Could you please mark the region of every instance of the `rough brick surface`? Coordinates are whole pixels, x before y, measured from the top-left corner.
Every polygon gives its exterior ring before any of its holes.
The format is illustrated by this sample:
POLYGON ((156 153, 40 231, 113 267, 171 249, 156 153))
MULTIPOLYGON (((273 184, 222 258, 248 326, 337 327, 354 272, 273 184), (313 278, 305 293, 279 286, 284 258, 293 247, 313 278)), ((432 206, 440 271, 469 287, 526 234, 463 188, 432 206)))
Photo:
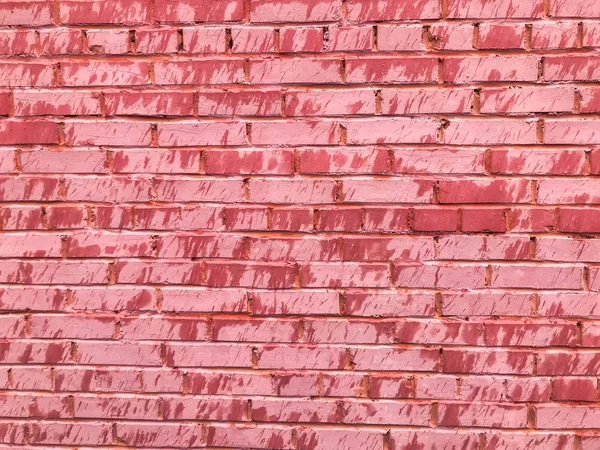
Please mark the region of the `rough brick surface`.
POLYGON ((600 2, 593 0, 0 0, 0 448, 61 450, 202 448, 260 450, 597 450, 600 446, 600 81, 600 2))

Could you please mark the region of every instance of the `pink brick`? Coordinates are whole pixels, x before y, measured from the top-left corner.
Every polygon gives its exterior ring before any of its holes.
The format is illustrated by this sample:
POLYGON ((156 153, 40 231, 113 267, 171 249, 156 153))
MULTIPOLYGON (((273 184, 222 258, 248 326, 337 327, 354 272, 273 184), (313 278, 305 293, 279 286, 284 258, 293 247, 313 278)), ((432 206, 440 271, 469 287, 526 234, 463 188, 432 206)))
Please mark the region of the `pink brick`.
POLYGON ((461 50, 473 50, 473 37, 474 27, 470 24, 446 23, 433 23, 429 28, 430 39, 433 47, 442 50, 458 51, 461 50))
POLYGON ((122 85, 145 85, 150 83, 149 73, 150 67, 148 63, 140 62, 117 62, 96 61, 92 62, 66 62, 61 65, 61 85, 71 87, 86 86, 110 86, 115 84, 122 85))
POLYGON ((364 21, 403 20, 426 19, 438 19, 441 13, 439 3, 431 0, 421 0, 417 2, 398 5, 398 4, 392 1, 364 0, 351 0, 348 6, 348 19, 354 21, 364 21))
POLYGON ((481 113, 499 114, 506 113, 515 113, 520 114, 538 112, 571 112, 573 108, 574 89, 566 87, 554 88, 531 88, 527 87, 518 89, 482 89, 480 96, 480 109, 481 113))
POLYGON ((178 49, 178 39, 177 30, 170 28, 162 28, 150 29, 139 28, 135 30, 136 32, 136 52, 140 54, 154 54, 175 53, 178 49))
POLYGON ((158 22, 206 22, 237 21, 243 19, 243 0, 232 0, 225 2, 218 0, 186 0, 174 2, 173 0, 157 0, 155 3, 155 16, 158 22))
POLYGON ((419 51, 424 50, 423 37, 423 31, 421 26, 416 25, 379 25, 377 29, 378 46, 378 50, 385 51, 419 51))
POLYGON ((473 4, 466 0, 450 0, 448 5, 450 18, 498 19, 505 18, 537 18, 541 16, 542 12, 542 5, 539 1, 533 0, 527 0, 523 1, 515 0, 509 0, 507 1, 499 0, 477 1, 473 4))
POLYGON ((511 82, 524 81, 536 81, 538 74, 538 59, 532 56, 520 57, 492 56, 482 56, 480 57, 461 57, 447 58, 444 63, 443 78, 445 82, 460 84, 476 82, 501 81, 511 82))
POLYGON ((226 37, 225 28, 209 27, 200 27, 188 28, 184 28, 182 33, 183 39, 183 50, 190 53, 200 53, 204 54, 211 53, 224 53, 226 49, 226 37))
POLYGON ((319 52, 323 50, 324 42, 323 29, 318 27, 282 27, 280 30, 280 51, 284 53, 297 52, 319 52))
POLYGON ((346 62, 346 81, 350 83, 390 83, 399 84, 428 83, 437 82, 437 67, 438 63, 437 59, 426 57, 406 57, 401 59, 392 57, 386 58, 348 58, 346 62))
POLYGON ((337 91, 291 91, 286 94, 286 115, 291 116, 352 115, 367 114, 375 112, 375 95, 374 90, 363 90, 337 91))
POLYGON ((130 42, 129 33, 125 30, 91 30, 86 33, 89 51, 93 53, 106 54, 124 54, 128 53, 130 46, 130 42))
POLYGON ((395 114, 399 115, 408 114, 426 114, 443 112, 450 113, 470 113, 473 101, 473 91, 470 89, 456 88, 450 89, 439 89, 405 89, 399 90, 383 89, 381 93, 382 99, 382 113, 387 114, 395 114))
POLYGON ((367 51, 372 49, 373 34, 373 30, 371 26, 357 27, 346 27, 331 27, 328 29, 329 33, 329 40, 326 47, 326 50, 331 51, 367 51))
POLYGON ((233 42, 231 51, 234 53, 267 53, 275 51, 275 36, 273 28, 264 27, 266 28, 250 27, 252 28, 232 28, 231 37, 233 42))
POLYGON ((559 22, 549 21, 547 22, 536 22, 532 24, 532 48, 539 49, 567 49, 576 47, 577 23, 574 21, 569 21, 559 22))
POLYGON ((253 4, 251 6, 250 15, 252 22, 316 22, 338 20, 341 16, 341 5, 333 4, 327 1, 321 0, 303 0, 299 2, 288 0, 268 0, 270 1, 253 4))
POLYGON ((340 83, 340 61, 336 59, 304 59, 266 60, 258 60, 250 61, 250 72, 249 81, 253 84, 300 84, 304 83, 319 84, 340 83))
POLYGON ((482 23, 479 27, 478 49, 521 49, 525 47, 525 25, 521 23, 516 23, 512 24, 506 23, 482 23))
POLYGON ((248 90, 241 91, 231 90, 225 91, 203 91, 199 93, 199 115, 204 116, 249 116, 253 115, 264 116, 281 116, 281 92, 273 90, 258 91, 248 90))
POLYGON ((199 84, 203 85, 224 84, 238 83, 243 81, 243 60, 214 60, 166 61, 158 61, 154 64, 155 72, 155 80, 157 84, 164 85, 195 85, 199 84))
POLYGON ((386 143, 390 144, 421 143, 434 143, 437 126, 432 120, 424 119, 392 118, 394 119, 382 119, 362 121, 349 121, 346 123, 347 129, 347 138, 349 144, 381 144, 386 143))
POLYGON ((112 154, 114 171, 120 173, 175 173, 197 174, 199 170, 200 158, 200 153, 195 150, 150 150, 133 149, 129 150, 115 150, 112 154))

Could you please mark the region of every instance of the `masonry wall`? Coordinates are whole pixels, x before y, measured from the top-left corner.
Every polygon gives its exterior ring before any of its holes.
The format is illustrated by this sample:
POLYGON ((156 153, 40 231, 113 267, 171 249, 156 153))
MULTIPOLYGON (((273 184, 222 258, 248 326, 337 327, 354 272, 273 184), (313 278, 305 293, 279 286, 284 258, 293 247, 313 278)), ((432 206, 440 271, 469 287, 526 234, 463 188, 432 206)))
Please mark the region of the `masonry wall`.
POLYGON ((588 0, 2 0, 0 12, 0 449, 181 448, 396 450, 591 450, 599 448, 600 304, 600 157, 600 3, 588 0))

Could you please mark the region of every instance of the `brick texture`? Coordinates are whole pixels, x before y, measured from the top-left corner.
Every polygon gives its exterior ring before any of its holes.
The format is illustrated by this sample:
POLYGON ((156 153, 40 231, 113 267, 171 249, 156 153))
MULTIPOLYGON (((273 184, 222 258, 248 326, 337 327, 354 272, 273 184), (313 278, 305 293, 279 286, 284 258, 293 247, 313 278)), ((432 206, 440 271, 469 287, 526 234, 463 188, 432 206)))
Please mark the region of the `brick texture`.
POLYGON ((0 449, 149 449, 184 448, 292 450, 592 450, 600 448, 600 214, 600 2, 588 0, 0 0, 0 449))

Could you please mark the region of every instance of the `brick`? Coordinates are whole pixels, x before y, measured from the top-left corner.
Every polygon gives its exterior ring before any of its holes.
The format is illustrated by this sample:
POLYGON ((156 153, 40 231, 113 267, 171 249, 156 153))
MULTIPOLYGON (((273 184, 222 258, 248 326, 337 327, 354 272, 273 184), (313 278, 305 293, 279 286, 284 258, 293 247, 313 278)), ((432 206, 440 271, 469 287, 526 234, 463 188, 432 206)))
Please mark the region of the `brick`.
POLYGON ((267 426, 254 426, 229 425, 225 426, 216 424, 212 424, 208 426, 207 439, 208 445, 227 446, 239 446, 250 445, 260 448, 267 448, 277 450, 283 450, 289 448, 292 444, 292 428, 275 427, 271 425, 267 426))
POLYGON ((262 22, 266 23, 275 22, 315 22, 334 21, 341 18, 341 5, 322 0, 303 0, 299 2, 288 0, 269 0, 265 2, 251 3, 250 16, 252 22, 262 22))
POLYGON ((457 209, 425 208, 421 208, 417 209, 414 209, 412 226, 413 230, 426 232, 443 231, 456 231, 458 227, 459 216, 459 212, 457 209))
POLYGON ((443 431, 437 430, 433 431, 425 430, 395 430, 391 432, 391 444, 393 450, 410 450, 411 445, 419 445, 425 448, 441 445, 441 449, 445 446, 449 448, 453 447, 468 450, 476 450, 478 447, 478 438, 476 434, 457 431, 443 431))
POLYGON ((466 317, 473 316, 528 316, 531 312, 533 295, 525 293, 497 292, 484 292, 482 293, 460 293, 446 292, 442 294, 442 312, 444 316, 462 316, 466 317))
POLYGON ((373 113, 375 110, 375 94, 373 90, 362 89, 360 90, 338 91, 336 90, 290 91, 286 93, 286 116, 316 116, 359 115, 373 113))
POLYGON ((534 448, 540 446, 547 448, 556 450, 570 446, 575 438, 571 435, 566 435, 553 433, 547 434, 543 433, 514 433, 490 434, 486 435, 489 450, 505 450, 516 447, 527 448, 527 446, 534 448))
MULTIPOLYGON (((555 180, 544 180, 539 182, 539 191, 538 202, 541 204, 562 204, 567 203, 571 205, 578 204, 592 204, 598 202, 598 198, 594 195, 595 187, 595 180, 580 180, 574 181, 557 179, 555 180)), ((560 212, 559 214, 559 224, 560 222, 560 212)))
POLYGON ((600 355, 594 351, 566 351, 554 350, 541 353, 539 354, 538 371, 539 375, 568 375, 570 376, 584 375, 596 376, 600 363, 600 355))
POLYGON ((301 59, 289 59, 251 60, 249 66, 250 70, 249 81, 252 84, 302 84, 306 83, 319 84, 340 83, 340 59, 315 59, 303 58, 301 59))
POLYGON ((582 268, 574 266, 537 266, 529 265, 511 266, 507 265, 505 266, 492 266, 492 286, 497 287, 529 288, 540 289, 546 288, 555 289, 582 289, 582 268))
POLYGON ((94 61, 92 62, 66 62, 61 64, 61 86, 75 87, 84 86, 110 86, 115 84, 131 86, 140 85, 145 85, 150 83, 149 73, 150 67, 148 63, 142 62, 116 62, 112 63, 100 61, 94 61))
POLYGON ((448 7, 449 17, 454 19, 459 18, 491 19, 506 18, 537 18, 541 16, 542 12, 542 3, 537 0, 530 0, 522 1, 512 0, 506 1, 498 0, 478 1, 473 4, 465 0, 450 0, 448 7))
POLYGON ((362 210, 357 208, 349 208, 345 209, 333 208, 322 208, 318 210, 318 222, 317 227, 318 231, 360 231, 362 220, 362 210))
MULTIPOLYGON (((158 199, 162 201, 187 202, 198 201, 202 201, 206 202, 213 201, 229 203, 235 203, 243 200, 243 183, 241 179, 234 179, 202 178, 202 179, 178 177, 165 177, 167 176, 156 179, 158 199)), ((204 211, 208 216, 201 215, 210 223, 214 225, 215 218, 213 209, 204 211)), ((183 216, 182 229, 189 229, 187 220, 191 221, 193 217, 186 218, 187 213, 192 214, 191 210, 186 212, 183 216)), ((198 215, 194 214, 193 219, 197 219, 198 215)))
POLYGON ((94 341, 88 342, 82 341, 77 344, 77 360, 79 364, 86 365, 133 365, 156 366, 161 365, 160 358, 160 345, 153 343, 109 342, 94 341))
POLYGON ((193 398, 176 398, 166 397, 163 400, 165 419, 173 419, 218 420, 222 421, 229 420, 233 420, 238 421, 245 420, 246 413, 243 408, 248 405, 243 399, 235 399, 225 400, 218 398, 205 398, 201 399, 193 398))
POLYGON ((505 232, 507 227, 506 222, 506 210, 497 208, 463 208, 462 213, 462 222, 461 230, 464 232, 489 232, 500 233, 505 232))
POLYGON ((250 368, 252 365, 251 355, 252 351, 251 345, 241 344, 209 343, 188 344, 190 343, 169 343, 167 346, 167 353, 166 360, 168 366, 189 367, 196 367, 200 366, 209 367, 245 367, 250 368))
POLYGON ((294 280, 294 272, 293 268, 290 264, 252 263, 232 263, 211 261, 206 264, 206 285, 210 287, 245 287, 275 289, 289 288, 293 286, 294 280))
POLYGON ((202 116, 281 116, 281 92, 274 90, 259 91, 249 90, 240 91, 232 90, 225 91, 203 91, 199 93, 198 114, 202 116))
POLYGON ((233 53, 269 53, 275 51, 275 36, 274 29, 267 27, 263 28, 255 27, 236 28, 232 29, 231 37, 232 39, 232 47, 231 49, 233 53))
POLYGON ((406 57, 401 59, 397 58, 390 57, 386 58, 348 58, 346 61, 346 81, 349 83, 389 83, 400 84, 436 83, 438 75, 437 73, 438 65, 437 59, 426 57, 406 57))
POLYGON ((417 316, 432 316, 434 307, 434 299, 433 295, 418 292, 414 293, 401 293, 394 291, 368 291, 370 292, 347 290, 344 295, 345 305, 345 312, 349 315, 371 317, 394 317, 417 316))
POLYGON ((167 284, 192 284, 199 283, 201 276, 201 265, 197 262, 155 262, 133 261, 121 260, 115 264, 115 274, 117 283, 144 283, 167 284))
POLYGON ((239 319, 215 319, 212 325, 213 337, 216 341, 235 342, 249 342, 253 341, 268 342, 297 342, 299 338, 300 325, 298 321, 286 321, 275 319, 255 319, 251 320, 239 319))
POLYGON ((41 55, 54 55, 75 54, 79 54, 83 53, 83 42, 82 33, 80 30, 67 28, 52 28, 54 29, 43 30, 39 30, 41 55))
POLYGON ((576 48, 577 23, 574 21, 561 21, 557 22, 553 21, 536 21, 532 26, 532 31, 531 46, 535 49, 561 49, 576 48))
POLYGON ((343 422, 350 424, 360 423, 375 424, 408 425, 421 426, 429 425, 430 417, 429 405, 423 404, 400 403, 391 401, 381 400, 376 402, 356 401, 348 401, 344 402, 344 409, 343 422))
POLYGON ((516 23, 482 23, 479 28, 478 49, 520 49, 525 48, 525 28, 524 24, 516 23))
POLYGON ((130 40, 129 33, 125 30, 91 30, 86 33, 88 44, 88 48, 90 52, 100 54, 126 54, 129 52, 130 44, 130 40))
POLYGON ((194 99, 193 94, 182 92, 152 92, 140 93, 139 91, 133 92, 122 91, 116 92, 108 91, 104 93, 106 115, 131 115, 154 116, 158 115, 173 116, 188 116, 193 115, 194 106, 193 103, 194 99))
POLYGON ((516 322, 510 323, 485 323, 486 336, 485 341, 488 346, 518 346, 537 347, 560 346, 576 346, 576 340, 577 330, 574 324, 565 325, 557 324, 525 324, 516 322))
POLYGON ((249 244, 250 249, 248 257, 252 259, 268 261, 334 261, 339 259, 339 242, 337 239, 308 237, 304 238, 271 238, 249 237, 249 244))
MULTIPOLYGON (((533 353, 527 350, 518 350, 476 349, 465 350, 459 349, 448 349, 444 351, 444 361, 442 371, 445 373, 466 373, 489 374, 526 375, 531 375, 533 371, 533 353)), ((538 376, 543 374, 538 371, 538 376)))
POLYGON ((444 59, 443 78, 445 82, 456 84, 465 84, 490 81, 517 82, 536 81, 538 77, 538 58, 531 56, 522 57, 500 56, 474 56, 470 57, 458 57, 448 58, 444 59))
POLYGON ((280 52, 284 53, 301 52, 322 52, 324 45, 323 29, 318 27, 282 27, 280 30, 280 52))
POLYGON ((552 3, 549 12, 551 16, 558 17, 576 17, 581 16, 590 17, 600 17, 600 12, 593 8, 590 9, 591 4, 583 0, 576 0, 569 2, 563 0, 559 0, 552 3))
POLYGON ((155 76, 155 82, 160 85, 213 85, 239 83, 243 81, 243 60, 212 60, 158 61, 154 64, 155 76))
MULTIPOLYGON (((433 375, 427 376, 418 377, 416 381, 415 397, 419 399, 443 399, 450 400, 454 399, 457 394, 457 378, 449 375, 433 375)), ((414 380, 411 380, 411 385, 414 384, 414 380)))
POLYGON ((432 45, 435 49, 452 51, 469 50, 473 50, 473 38, 474 28, 472 24, 445 23, 439 22, 441 23, 433 23, 429 28, 429 39, 432 45))
POLYGON ((320 288, 329 287, 388 287, 390 283, 389 276, 389 268, 387 264, 379 263, 364 264, 350 263, 314 263, 302 265, 300 269, 300 285, 303 287, 320 288))
POLYGON ((156 241, 156 250, 159 258, 233 258, 238 259, 242 257, 244 240, 242 236, 230 235, 199 235, 184 233, 180 233, 167 236, 159 236, 156 241))
POLYGON ((428 180, 391 178, 385 179, 352 178, 343 181, 343 198, 345 203, 414 203, 418 204, 427 203, 431 203, 433 198, 433 184, 428 180))
POLYGON ((108 173, 107 167, 106 152, 94 150, 88 151, 82 150, 72 151, 66 150, 62 151, 44 150, 31 151, 25 150, 20 153, 21 163, 21 169, 23 173, 78 173, 87 174, 98 173, 108 173))
POLYGON ((19 64, 15 63, 3 62, 0 65, 0 87, 49 87, 54 85, 52 66, 48 64, 34 63, 25 63, 19 64))
POLYGON ((323 179, 286 179, 264 178, 265 179, 254 178, 249 182, 250 194, 250 201, 254 203, 297 204, 330 204, 335 203, 336 184, 333 180, 323 179))
POLYGON ((447 89, 410 89, 382 89, 381 93, 382 101, 382 113, 394 115, 415 114, 454 113, 470 113, 473 101, 473 91, 470 89, 459 88, 447 89))
POLYGON ((491 151, 491 171, 495 173, 549 175, 573 175, 584 174, 585 156, 581 151, 557 150, 549 150, 542 153, 529 150, 506 150, 500 149, 491 151))
POLYGON ((207 174, 240 174, 291 175, 293 171, 294 155, 291 150, 274 150, 267 152, 263 150, 218 150, 214 149, 204 153, 205 163, 205 170, 207 174))
POLYGON ((199 172, 200 156, 200 152, 193 150, 150 150, 132 149, 130 150, 115 150, 112 154, 112 158, 113 170, 118 173, 156 173, 177 174, 175 173, 195 174, 199 172))
POLYGON ((443 426, 467 426, 503 428, 526 428, 527 420, 527 407, 523 405, 485 405, 452 403, 441 403, 438 410, 439 416, 439 423, 443 426))
POLYGON ((131 446, 138 447, 143 447, 152 446, 159 447, 163 446, 186 447, 191 447, 200 445, 202 431, 200 426, 194 424, 164 423, 158 424, 138 422, 125 422, 116 425, 116 434, 119 440, 131 446))
POLYGON ((150 7, 148 0, 136 0, 132 1, 120 0, 111 1, 107 0, 67 0, 60 4, 60 19, 62 23, 69 24, 94 24, 109 23, 132 24, 149 23, 150 7))
POLYGON ((15 91, 13 95, 14 101, 15 115, 22 116, 33 116, 56 115, 74 116, 87 115, 99 115, 100 111, 99 96, 93 93, 68 90, 37 91, 33 90, 26 91, 15 91))
POLYGON ((597 391, 597 380, 593 378, 565 377, 556 379, 553 382, 553 398, 559 401, 575 401, 592 402, 596 401, 598 396, 597 391))
POLYGON ((0 145, 29 144, 58 144, 58 128, 57 123, 46 121, 22 121, 9 119, 0 123, 0 145))
POLYGON ((0 32, 0 55, 26 55, 33 56, 35 53, 35 34, 30 31, 24 30, 4 30, 0 32))
POLYGON ((64 444, 71 445, 109 445, 112 441, 112 429, 110 423, 89 422, 63 423, 59 422, 32 422, 30 439, 32 444, 60 445, 64 444))
POLYGON ((161 290, 162 300, 162 307, 164 311, 173 312, 242 312, 246 310, 246 293, 242 290, 204 289, 180 287, 166 287, 161 290))
POLYGON ((336 314, 339 312, 338 294, 334 291, 320 290, 311 290, 309 291, 277 291, 273 292, 263 291, 257 291, 250 294, 252 299, 253 311, 254 315, 269 315, 304 314, 308 313, 317 315, 321 314, 325 315, 336 314))
POLYGON ((595 293, 572 293, 550 292, 545 292, 540 294, 540 299, 538 308, 540 315, 550 317, 588 317, 593 320, 599 315, 597 307, 594 301, 595 293))
POLYGON ((438 371, 440 367, 439 354, 435 349, 421 348, 399 348, 380 346, 376 348, 370 347, 358 347, 351 349, 352 360, 358 370, 362 370, 376 364, 380 371, 396 371, 400 370, 413 371, 438 371))
POLYGON ((554 88, 550 87, 541 89, 533 87, 526 87, 518 89, 482 89, 480 96, 480 113, 493 114, 513 113, 520 114, 538 112, 571 112, 573 108, 574 92, 573 88, 566 87, 554 88))
POLYGON ((366 21, 403 20, 426 19, 439 19, 441 14, 439 3, 431 0, 422 0, 412 3, 399 5, 392 1, 360 0, 351 0, 348 5, 348 19, 352 21, 366 21))
POLYGON ((189 28, 187 27, 182 29, 183 45, 183 50, 190 53, 201 53, 205 54, 210 53, 224 53, 226 49, 226 35, 225 28, 209 27, 197 27, 189 28))
POLYGON ((377 28, 377 34, 378 50, 383 51, 420 51, 424 50, 423 35, 423 31, 421 26, 415 24, 413 25, 379 25, 377 28))
POLYGON ((258 145, 271 145, 276 144, 282 146, 287 146, 300 144, 309 145, 316 145, 335 144, 339 140, 338 135, 339 131, 337 121, 326 121, 306 120, 308 121, 284 122, 256 122, 252 124, 252 128, 251 143, 258 145))
POLYGON ((479 265, 451 264, 411 263, 395 264, 394 271, 395 277, 393 281, 395 286, 402 288, 416 288, 455 289, 476 288, 483 288, 485 284, 485 268, 479 265))
POLYGON ((179 207, 168 207, 136 207, 134 211, 135 217, 135 228, 139 230, 167 230, 180 228, 180 222, 179 217, 181 212, 179 207))
POLYGON ((312 400, 292 399, 255 399, 252 404, 252 419, 261 422, 311 422, 315 421, 325 423, 332 423, 339 422, 340 418, 337 402, 332 400, 320 400, 316 401, 312 400))
POLYGON ((530 245, 530 239, 526 236, 463 236, 456 235, 452 236, 440 236, 437 243, 437 259, 448 260, 521 260, 529 259, 530 245))
POLYGON ((237 21, 243 19, 243 0, 231 0, 227 2, 223 2, 219 0, 185 0, 176 2, 172 0, 157 0, 155 4, 155 17, 158 22, 208 22, 237 21))
POLYGON ((349 450, 375 450, 383 447, 383 435, 382 431, 376 430, 350 430, 341 428, 337 429, 304 429, 299 433, 298 440, 298 449, 323 448, 331 445, 337 448, 343 447, 349 450))
POLYGON ((536 133, 536 122, 527 120, 523 121, 517 120, 512 121, 504 120, 451 120, 445 130, 443 139, 445 144, 460 145, 495 145, 518 144, 536 144, 537 140, 536 133))
POLYGON ((326 47, 326 50, 331 51, 368 51, 372 49, 373 33, 373 28, 369 26, 355 27, 341 26, 343 27, 329 27, 329 40, 326 47))
POLYGON ((168 146, 181 147, 185 146, 222 145, 242 145, 246 143, 246 135, 244 123, 238 122, 203 122, 188 121, 176 123, 165 123, 159 125, 157 134, 159 146, 168 146))
POLYGON ((439 148, 435 150, 419 149, 399 149, 393 151, 394 161, 391 168, 393 173, 423 174, 440 173, 445 174, 464 173, 475 174, 479 173, 483 174, 485 170, 485 152, 478 150, 460 150, 439 148))
POLYGON ((506 401, 521 402, 525 401, 536 402, 546 402, 550 400, 551 382, 550 378, 525 378, 490 376, 466 376, 461 379, 461 383, 460 400, 469 401, 501 402, 506 401))
POLYGON ((136 52, 140 54, 155 54, 176 53, 178 50, 178 37, 177 30, 170 28, 150 28, 148 29, 140 28, 135 29, 136 43, 136 52))
POLYGON ((5 26, 16 26, 20 25, 31 26, 51 25, 52 21, 51 19, 52 15, 51 4, 48 0, 31 1, 23 2, 25 1, 11 1, 3 2, 0 8, 0 25, 5 26))
POLYGON ((440 203, 447 203, 451 204, 462 203, 526 203, 530 201, 531 193, 530 185, 527 180, 517 179, 511 180, 495 180, 489 181, 485 180, 469 181, 441 181, 439 185, 440 189, 439 195, 440 203))
POLYGON ((269 214, 269 209, 262 207, 253 207, 233 207, 224 209, 224 215, 225 229, 229 231, 248 231, 257 230, 264 231, 268 230, 269 214))
POLYGON ((597 63, 597 59, 578 56, 554 56, 545 58, 544 63, 544 79, 547 81, 584 81, 598 77, 600 73, 600 67, 597 63))
POLYGON ((365 222, 364 227, 366 231, 373 231, 389 233, 392 232, 407 232, 409 229, 409 208, 401 207, 385 206, 387 207, 370 207, 365 209, 365 222))
POLYGON ((65 196, 67 200, 72 201, 126 202, 140 202, 149 201, 151 197, 151 185, 148 179, 135 178, 131 177, 126 178, 112 179, 101 177, 77 177, 71 176, 65 180, 65 196))
POLYGON ((33 316, 31 322, 31 336, 35 338, 70 339, 112 339, 115 333, 116 317, 108 315, 99 315, 75 317, 73 316, 51 315, 43 315, 39 314, 33 316))

